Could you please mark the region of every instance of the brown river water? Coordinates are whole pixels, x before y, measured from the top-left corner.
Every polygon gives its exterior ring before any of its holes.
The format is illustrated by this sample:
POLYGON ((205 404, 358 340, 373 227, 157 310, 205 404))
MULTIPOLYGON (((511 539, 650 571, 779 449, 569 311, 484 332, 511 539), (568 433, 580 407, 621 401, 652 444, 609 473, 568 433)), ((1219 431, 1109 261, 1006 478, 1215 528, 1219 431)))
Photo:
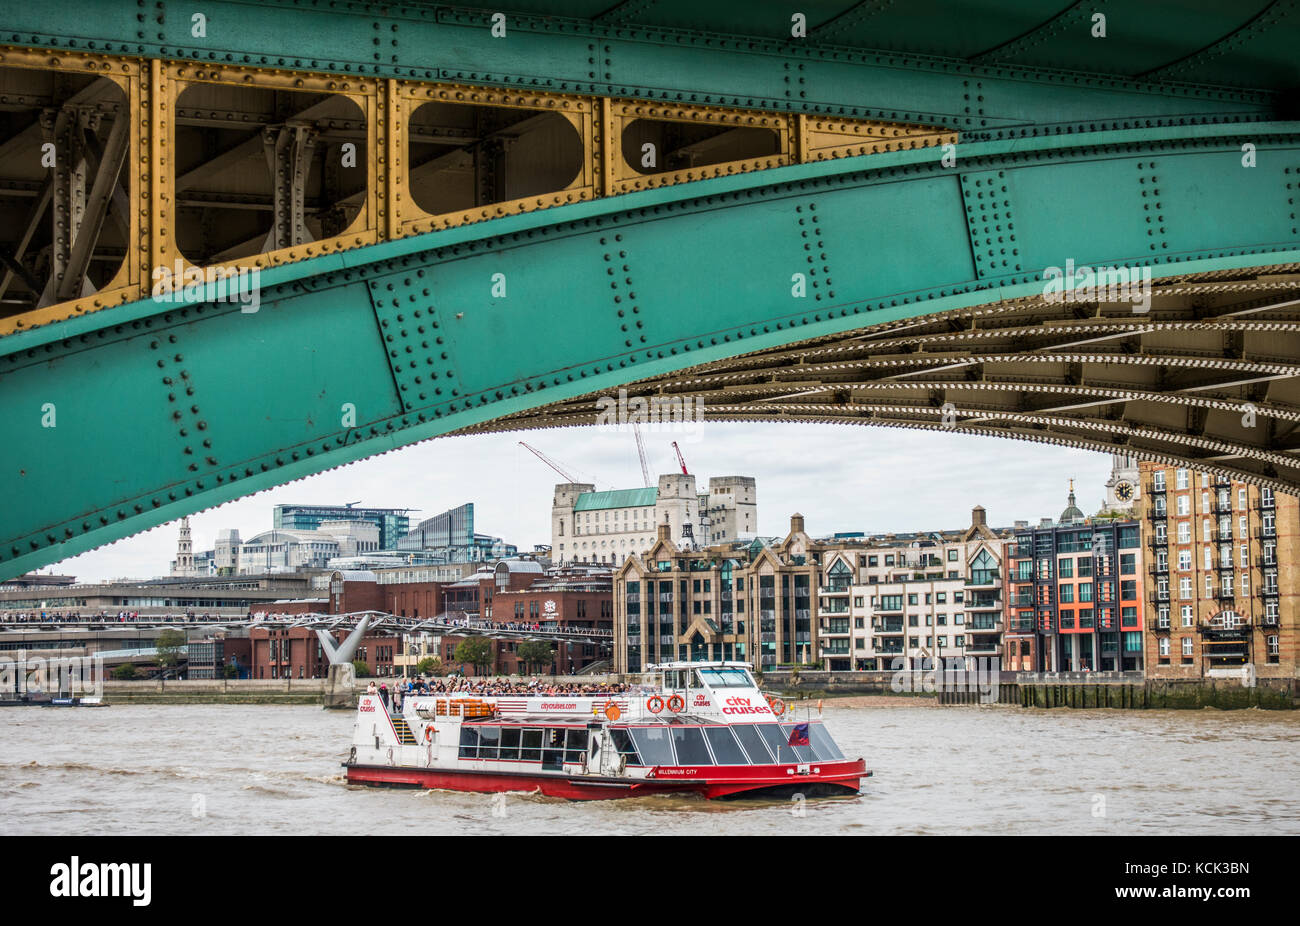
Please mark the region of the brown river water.
POLYGON ((827 702, 824 719, 847 756, 864 755, 874 774, 857 797, 805 801, 721 802, 670 796, 576 803, 529 794, 492 795, 348 787, 341 776, 354 714, 307 706, 121 705, 100 709, 8 708, 0 711, 0 835, 267 834, 375 836, 437 834, 1122 834, 1201 835, 1300 834, 1300 712, 1032 710, 1000 705, 942 707, 923 701, 901 700, 857 706, 827 702))

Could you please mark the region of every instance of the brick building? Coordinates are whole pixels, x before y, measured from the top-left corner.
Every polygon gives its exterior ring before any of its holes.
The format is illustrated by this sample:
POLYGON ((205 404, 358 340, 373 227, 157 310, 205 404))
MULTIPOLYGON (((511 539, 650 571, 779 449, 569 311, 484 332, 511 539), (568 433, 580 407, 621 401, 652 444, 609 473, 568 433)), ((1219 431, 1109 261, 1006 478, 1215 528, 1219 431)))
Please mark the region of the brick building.
MULTIPOLYGON (((328 676, 329 661, 314 629, 305 627, 253 627, 249 632, 251 669, 250 676, 255 679, 323 678, 328 676)), ((366 663, 372 675, 380 677, 392 676, 396 652, 401 643, 400 638, 392 635, 366 635, 362 639, 353 658, 366 663)), ((340 644, 348 636, 347 628, 331 632, 340 644)))
POLYGON ((1143 462, 1140 467, 1143 499, 1142 527, 1144 548, 1149 552, 1147 675, 1159 678, 1192 678, 1242 675, 1243 671, 1266 677, 1300 677, 1300 654, 1297 641, 1300 607, 1300 503, 1296 497, 1186 468, 1143 462))
POLYGON ((1004 668, 1013 671, 1142 671, 1145 665, 1144 618, 1145 579, 1140 523, 1135 520, 1086 518, 1076 505, 1072 486, 1067 507, 1055 523, 1047 519, 1037 527, 1018 527, 1008 551, 1008 592, 1010 619, 1002 643, 1004 668))

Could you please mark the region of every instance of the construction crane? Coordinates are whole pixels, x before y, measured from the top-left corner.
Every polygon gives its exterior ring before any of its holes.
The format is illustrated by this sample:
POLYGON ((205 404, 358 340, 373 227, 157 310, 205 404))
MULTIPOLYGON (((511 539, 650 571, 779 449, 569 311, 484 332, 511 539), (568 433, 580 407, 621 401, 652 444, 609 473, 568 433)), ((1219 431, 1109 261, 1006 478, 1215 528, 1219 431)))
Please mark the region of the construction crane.
POLYGON ((562 477, 567 483, 578 483, 579 481, 560 467, 557 463, 536 448, 525 442, 519 440, 518 444, 531 452, 562 477))
POLYGON ((639 427, 638 423, 634 421, 632 427, 634 433, 643 479, 644 486, 648 488, 652 485, 649 471, 644 443, 639 427))
POLYGON ((683 475, 689 475, 689 473, 681 451, 676 441, 672 442, 672 446, 676 454, 683 475))

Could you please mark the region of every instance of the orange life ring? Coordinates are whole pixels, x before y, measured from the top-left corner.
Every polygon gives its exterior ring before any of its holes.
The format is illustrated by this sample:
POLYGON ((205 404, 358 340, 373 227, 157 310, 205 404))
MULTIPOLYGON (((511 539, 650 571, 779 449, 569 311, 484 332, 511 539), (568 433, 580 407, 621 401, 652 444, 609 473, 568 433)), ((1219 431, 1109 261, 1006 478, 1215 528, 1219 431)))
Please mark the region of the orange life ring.
POLYGON ((433 740, 435 729, 430 725, 425 728, 425 739, 426 743, 431 743, 433 740))
POLYGON ((621 715, 621 711, 614 701, 610 700, 603 705, 603 711, 605 715, 610 721, 617 721, 621 715))
POLYGON ((776 717, 781 717, 785 713, 786 707, 784 702, 779 697, 769 696, 767 699, 770 707, 773 713, 776 717))
POLYGON ((660 696, 654 695, 649 698, 646 703, 646 708, 653 714, 658 714, 664 709, 664 701, 660 696))
POLYGON ((684 698, 678 694, 672 694, 667 701, 667 706, 669 710, 675 713, 683 711, 686 705, 684 698))

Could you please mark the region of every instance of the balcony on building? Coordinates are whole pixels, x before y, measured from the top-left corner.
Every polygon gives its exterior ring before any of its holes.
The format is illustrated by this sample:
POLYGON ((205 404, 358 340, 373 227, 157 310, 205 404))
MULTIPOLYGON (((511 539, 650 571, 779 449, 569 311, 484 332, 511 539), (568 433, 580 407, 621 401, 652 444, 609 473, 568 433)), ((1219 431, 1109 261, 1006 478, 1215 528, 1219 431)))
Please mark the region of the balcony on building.
POLYGON ((900 619, 896 621, 884 620, 877 625, 873 625, 873 632, 879 634, 901 634, 905 633, 904 621, 900 619))
POLYGON ((1162 563, 1158 560, 1152 562, 1148 564, 1148 573, 1155 575, 1166 575, 1170 572, 1168 560, 1167 559, 1162 563))
POLYGON ((969 615, 965 625, 966 633, 993 633, 1002 631, 1002 621, 999 616, 985 614, 969 615))
POLYGON ((1267 540, 1276 539, 1277 535, 1276 526, 1260 526, 1255 533, 1255 537, 1262 540, 1267 540))
POLYGON ((1278 568, 1278 561, 1276 555, 1270 557, 1260 553, 1256 558, 1256 565, 1262 569, 1274 569, 1278 568))
POLYGON ((1003 606, 1001 600, 995 595, 990 596, 973 596, 964 603, 964 607, 967 612, 978 611, 1001 610, 1003 606))
POLYGON ((1267 496, 1261 493, 1258 504, 1258 508, 1262 510, 1273 510, 1276 506, 1275 495, 1271 494, 1267 496))
POLYGON ((1261 618, 1261 626, 1268 628, 1276 628, 1280 626, 1280 615, 1276 613, 1265 613, 1261 618))
POLYGON ((1153 506, 1148 516, 1153 521, 1163 521, 1167 520, 1167 508, 1163 506, 1153 506))
POLYGON ((901 641, 894 643, 887 641, 883 641, 874 648, 877 655, 901 655, 904 651, 901 641))
POLYGON ((1260 594, 1266 598, 1280 598, 1278 586, 1269 586, 1265 585, 1261 590, 1260 594))
POLYGON ((1166 483, 1157 484, 1153 482, 1150 491, 1152 495, 1165 495, 1167 490, 1166 483))
POLYGON ((965 655, 998 654, 1001 650, 1001 643, 997 635, 968 638, 965 648, 965 655))
POLYGON ((1019 633, 1030 633, 1038 631, 1038 622, 1036 618, 1032 617, 1012 617, 1009 622, 1011 631, 1019 633))
POLYGON ((1220 585, 1215 591, 1212 597, 1221 601, 1233 601, 1236 596, 1235 591, 1231 588, 1226 588, 1220 585))
POLYGON ((969 589, 1000 587, 1001 579, 999 571, 995 569, 977 569, 971 571, 963 586, 969 589))
POLYGON ((1229 515, 1233 513, 1232 503, 1230 498, 1216 498, 1212 504, 1212 510, 1215 515, 1229 515))
POLYGON ((1157 633, 1169 633, 1171 630, 1171 619, 1167 616, 1162 618, 1158 617, 1149 619, 1147 623, 1148 630, 1157 633))
POLYGON ((1234 639, 1246 636, 1251 628, 1251 622, 1248 618, 1238 617, 1232 624, 1222 623, 1218 624, 1207 621, 1200 623, 1197 628, 1198 632, 1203 635, 1234 639))
POLYGON ((1168 544, 1168 536, 1162 536, 1152 535, 1148 538, 1147 547, 1153 551, 1158 551, 1164 549, 1168 544))

